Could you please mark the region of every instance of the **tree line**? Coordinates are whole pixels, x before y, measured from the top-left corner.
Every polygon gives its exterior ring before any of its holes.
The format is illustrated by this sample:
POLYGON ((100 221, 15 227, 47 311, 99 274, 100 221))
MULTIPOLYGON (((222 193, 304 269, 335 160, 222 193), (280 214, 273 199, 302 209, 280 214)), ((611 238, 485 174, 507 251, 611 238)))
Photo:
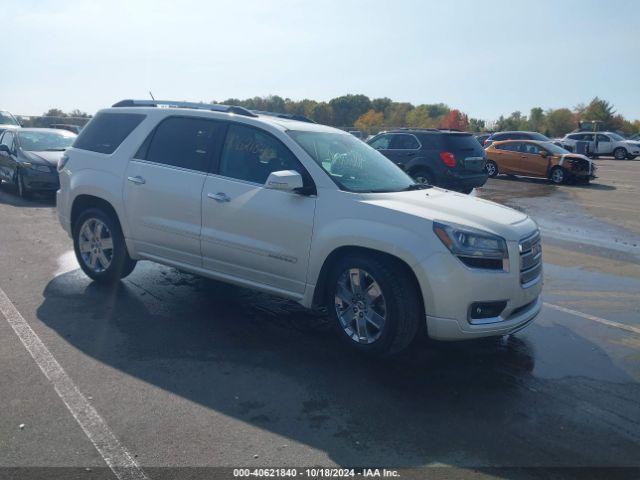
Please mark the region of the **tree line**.
MULTIPOLYGON (((373 99, 361 94, 349 94, 334 98, 327 102, 305 99, 298 101, 274 95, 244 99, 230 98, 223 101, 211 101, 212 104, 238 105, 249 109, 300 115, 305 116, 319 123, 346 129, 356 129, 369 134, 374 134, 386 128, 403 127, 426 128, 446 128, 474 132, 514 130, 536 131, 551 137, 558 137, 576 129, 581 122, 599 122, 599 129, 617 131, 628 135, 640 132, 640 120, 631 121, 618 114, 610 102, 596 97, 587 104, 580 104, 572 108, 561 108, 544 110, 540 107, 531 108, 528 116, 516 110, 508 116, 500 116, 495 122, 488 122, 482 119, 468 117, 464 112, 443 103, 413 105, 407 102, 396 102, 386 97, 373 99)), ((23 126, 47 126, 53 123, 70 123, 84 125, 91 116, 77 109, 70 112, 64 112, 59 109, 50 109, 41 117, 22 117, 23 126)))

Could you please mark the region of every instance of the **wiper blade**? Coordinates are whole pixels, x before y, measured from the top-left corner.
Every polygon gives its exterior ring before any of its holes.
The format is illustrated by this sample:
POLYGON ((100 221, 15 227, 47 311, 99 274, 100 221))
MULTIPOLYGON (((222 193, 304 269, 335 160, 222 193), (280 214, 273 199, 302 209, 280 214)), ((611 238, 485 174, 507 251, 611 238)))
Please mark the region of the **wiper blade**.
POLYGON ((408 186, 402 191, 407 191, 420 190, 433 188, 433 185, 424 184, 420 184, 416 183, 408 186))
POLYGON ((45 151, 64 151, 67 149, 65 148, 52 148, 48 149, 45 149, 45 151))

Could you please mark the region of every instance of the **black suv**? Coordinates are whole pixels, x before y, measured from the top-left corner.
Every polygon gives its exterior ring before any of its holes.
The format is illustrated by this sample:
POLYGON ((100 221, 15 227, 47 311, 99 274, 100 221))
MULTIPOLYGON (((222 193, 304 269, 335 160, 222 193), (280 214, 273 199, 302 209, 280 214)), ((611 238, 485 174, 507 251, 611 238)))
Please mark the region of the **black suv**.
POLYGON ((483 148, 472 134, 464 132, 432 129, 399 129, 391 131, 382 132, 367 141, 370 146, 378 150, 413 177, 416 181, 466 193, 470 192, 476 187, 484 185, 487 179, 487 175, 484 170, 486 155, 483 148))

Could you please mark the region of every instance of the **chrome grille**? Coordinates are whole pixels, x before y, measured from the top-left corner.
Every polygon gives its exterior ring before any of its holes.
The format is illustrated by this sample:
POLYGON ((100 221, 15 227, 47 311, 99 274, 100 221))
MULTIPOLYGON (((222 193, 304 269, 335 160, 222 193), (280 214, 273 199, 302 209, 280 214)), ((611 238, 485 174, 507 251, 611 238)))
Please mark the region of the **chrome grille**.
POLYGON ((520 263, 520 282, 522 287, 525 288, 537 283, 541 276, 542 272, 542 250, 540 233, 537 230, 534 234, 524 239, 519 243, 520 263))

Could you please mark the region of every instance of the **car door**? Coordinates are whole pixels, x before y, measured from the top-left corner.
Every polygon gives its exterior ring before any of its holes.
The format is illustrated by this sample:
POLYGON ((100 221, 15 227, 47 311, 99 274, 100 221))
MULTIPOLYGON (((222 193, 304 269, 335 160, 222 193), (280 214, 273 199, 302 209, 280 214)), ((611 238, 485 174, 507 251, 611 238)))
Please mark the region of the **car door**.
POLYGON ((524 141, 519 144, 520 156, 519 167, 523 175, 542 177, 546 177, 549 160, 545 155, 545 157, 541 156, 542 148, 536 144, 524 141))
POLYGON ((391 135, 391 139, 388 150, 386 151, 385 155, 397 165, 403 169, 405 169, 407 164, 420 153, 421 144, 414 134, 397 133, 391 135))
POLYGON ((200 238, 202 222, 201 201, 202 190, 214 149, 221 136, 225 124, 213 120, 195 117, 170 116, 162 121, 149 136, 129 163, 126 171, 123 191, 125 208, 131 237, 139 254, 148 258, 198 266, 202 264, 200 238))
MULTIPOLYGON (((0 179, 1 179, 7 182, 14 182, 14 174, 16 166, 16 162, 11 153, 3 151, 0 151, 0 179)), ((15 140, 15 136, 13 132, 6 129, 0 136, 0 144, 5 145, 10 152, 14 152, 15 140)))
POLYGON ((614 142, 612 141, 610 137, 604 134, 597 134, 597 155, 605 155, 612 154, 613 150, 614 150, 613 146, 614 142))
POLYGON ((316 202, 316 195, 305 195, 263 188, 269 174, 275 171, 294 170, 302 173, 306 186, 314 186, 310 176, 295 156, 281 141, 262 129, 238 123, 230 123, 219 159, 214 165, 212 172, 206 179, 202 193, 202 250, 204 267, 229 279, 245 282, 295 298, 304 294, 316 202))
POLYGON ((519 169, 520 155, 518 148, 520 142, 509 142, 495 145, 493 152, 491 155, 492 159, 496 162, 500 173, 516 174, 520 173, 519 169))

